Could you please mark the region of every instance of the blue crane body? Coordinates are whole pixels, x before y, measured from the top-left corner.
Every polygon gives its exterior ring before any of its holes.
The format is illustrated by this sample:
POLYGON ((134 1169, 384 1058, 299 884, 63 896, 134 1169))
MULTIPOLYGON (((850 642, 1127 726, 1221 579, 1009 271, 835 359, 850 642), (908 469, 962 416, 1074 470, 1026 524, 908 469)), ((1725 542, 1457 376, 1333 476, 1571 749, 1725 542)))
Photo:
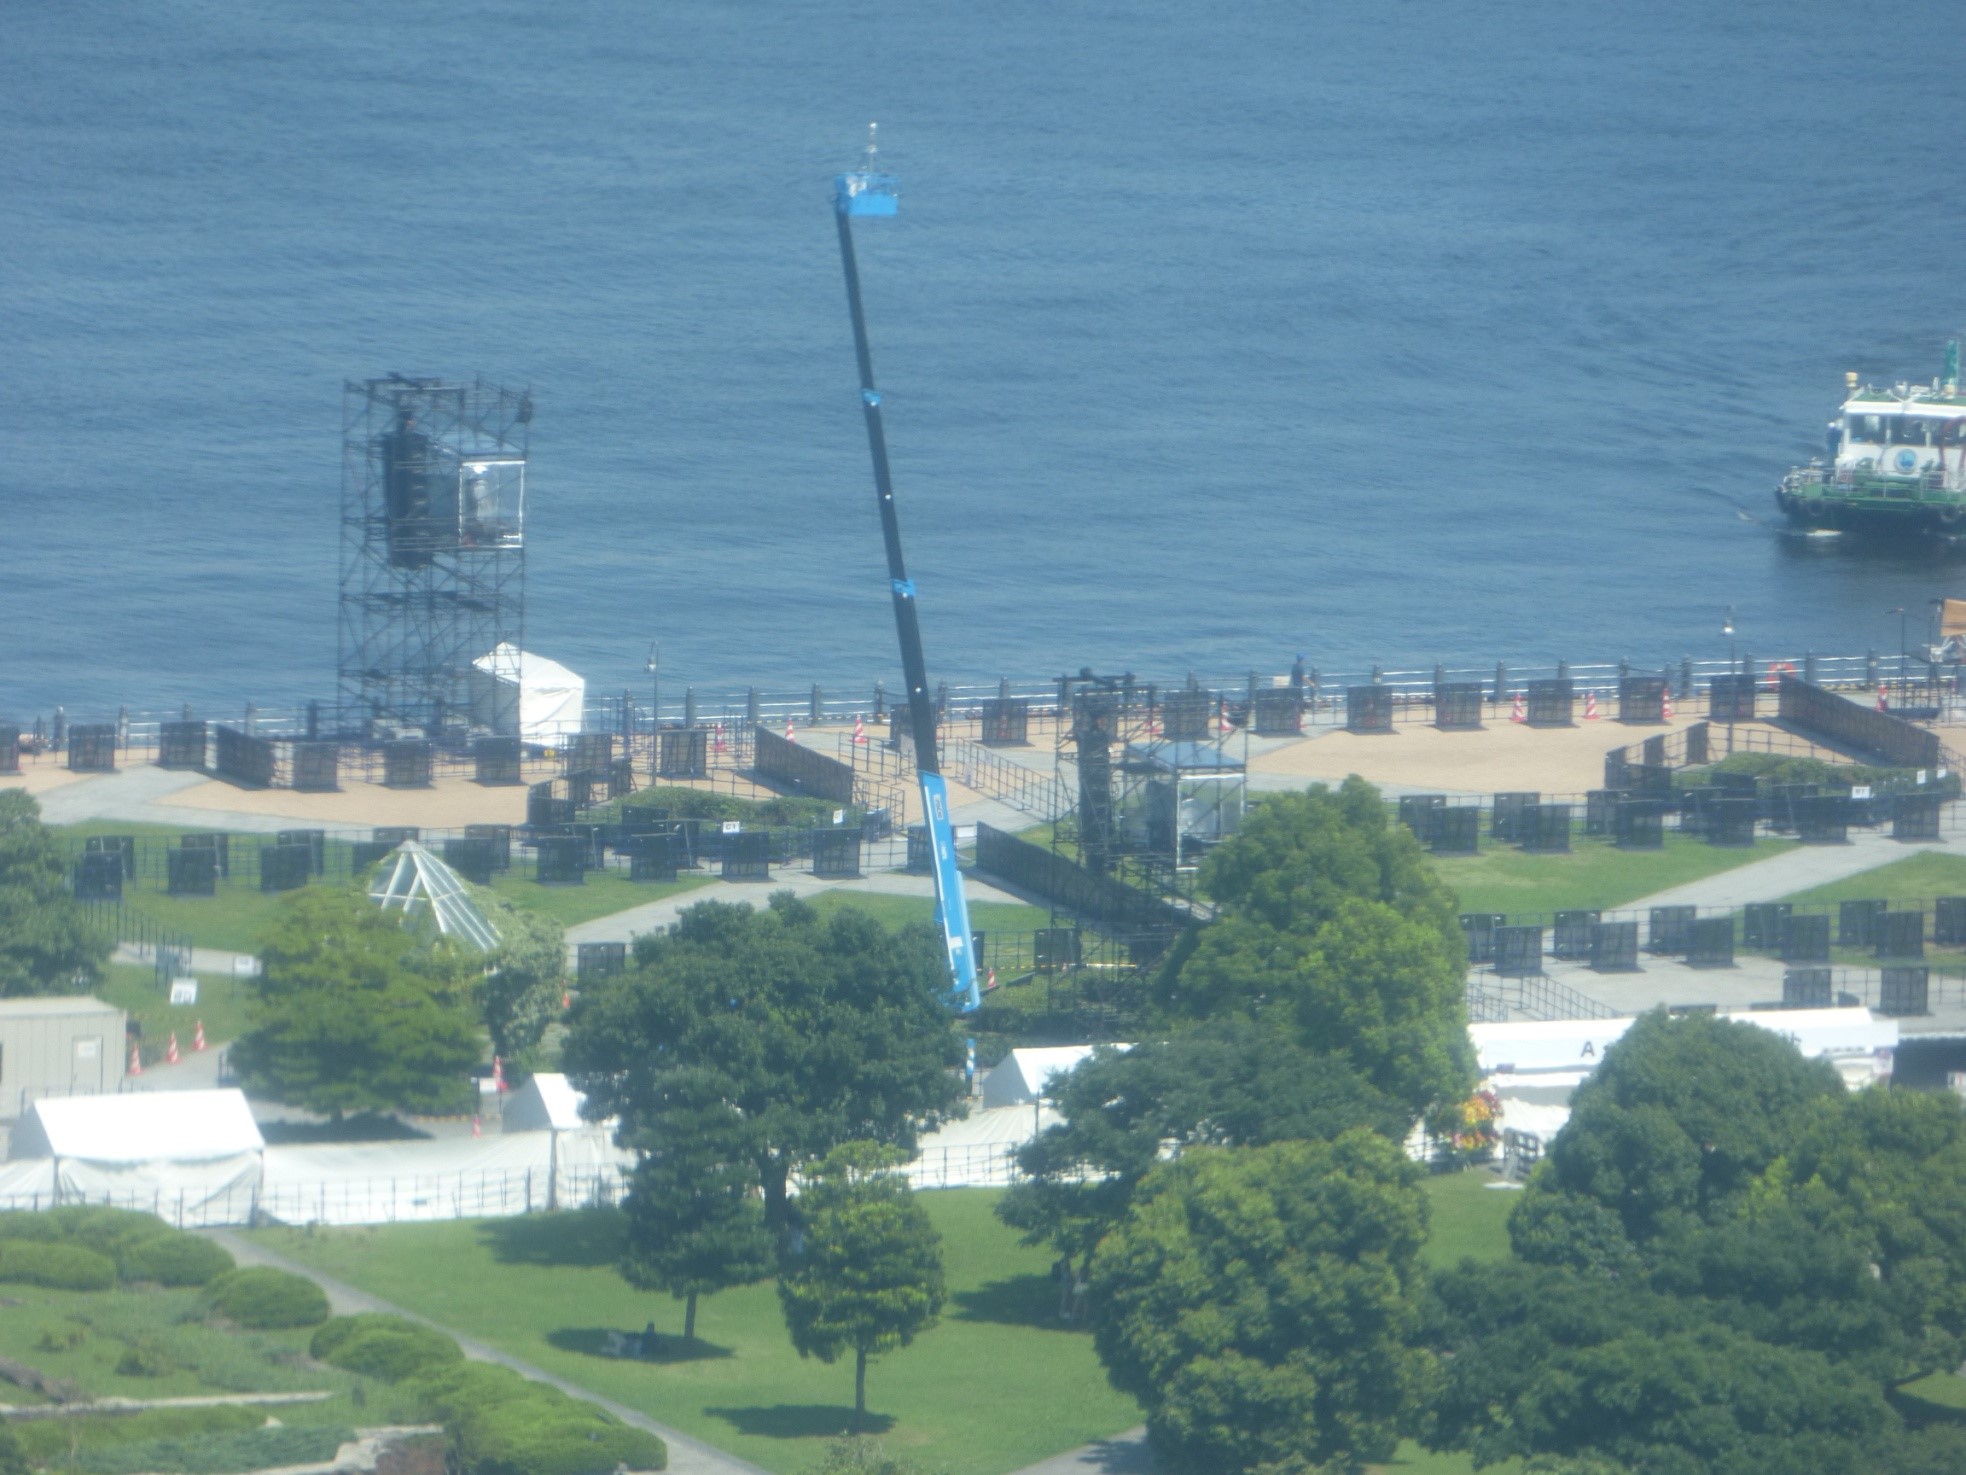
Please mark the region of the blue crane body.
POLYGON ((876 171, 872 129, 863 169, 835 177, 834 206, 859 371, 863 413, 871 452, 892 602, 899 640, 924 821, 931 848, 938 921, 947 950, 954 1002, 966 1011, 980 1004, 976 958, 944 779, 940 772, 934 704, 930 700, 914 585, 906 573, 883 426, 881 397, 875 382, 852 234, 853 218, 894 216, 899 208, 893 176, 876 171))

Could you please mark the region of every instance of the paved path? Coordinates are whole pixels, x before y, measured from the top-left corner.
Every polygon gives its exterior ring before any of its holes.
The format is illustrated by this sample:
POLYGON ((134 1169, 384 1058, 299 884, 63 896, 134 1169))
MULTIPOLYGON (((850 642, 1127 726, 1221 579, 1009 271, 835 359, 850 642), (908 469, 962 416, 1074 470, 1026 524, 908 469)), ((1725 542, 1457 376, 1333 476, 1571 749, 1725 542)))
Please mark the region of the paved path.
POLYGON ((1145 1430, 1142 1426, 1080 1448, 1057 1455, 1017 1471, 1013 1475, 1149 1475, 1153 1467, 1145 1430))
POLYGON ((228 1249, 241 1264, 270 1266, 309 1278, 324 1290, 335 1313, 386 1312, 426 1324, 455 1337, 469 1358, 511 1368, 525 1377, 557 1387, 572 1396, 598 1404, 628 1424, 660 1436, 669 1446, 668 1470, 674 1475, 766 1475, 760 1468, 718 1450, 637 1411, 483 1343, 460 1334, 227 1231, 213 1229, 208 1236, 228 1249))
POLYGON ((1881 833, 1858 831, 1844 845, 1805 845, 1629 903, 1629 908, 1675 905, 1737 907, 1753 902, 1777 900, 1798 892, 1826 885, 1926 850, 1966 855, 1966 835, 1935 842, 1912 843, 1896 841, 1881 833))

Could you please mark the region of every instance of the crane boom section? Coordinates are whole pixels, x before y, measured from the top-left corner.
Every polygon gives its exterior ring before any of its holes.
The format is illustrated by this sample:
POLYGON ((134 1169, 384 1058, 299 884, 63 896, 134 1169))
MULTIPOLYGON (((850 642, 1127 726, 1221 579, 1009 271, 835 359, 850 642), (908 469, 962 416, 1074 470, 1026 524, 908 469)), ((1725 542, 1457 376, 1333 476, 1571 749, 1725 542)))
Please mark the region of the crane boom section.
POLYGON ((882 416, 882 402, 874 374, 851 226, 854 216, 882 216, 897 213, 892 177, 867 170, 836 178, 835 215, 859 372, 862 408, 872 460, 892 604, 899 641, 925 828, 930 842, 938 921, 949 959, 954 996, 966 1010, 980 1004, 976 961, 945 783, 939 767, 935 709, 929 695, 915 588, 906 571, 882 416))

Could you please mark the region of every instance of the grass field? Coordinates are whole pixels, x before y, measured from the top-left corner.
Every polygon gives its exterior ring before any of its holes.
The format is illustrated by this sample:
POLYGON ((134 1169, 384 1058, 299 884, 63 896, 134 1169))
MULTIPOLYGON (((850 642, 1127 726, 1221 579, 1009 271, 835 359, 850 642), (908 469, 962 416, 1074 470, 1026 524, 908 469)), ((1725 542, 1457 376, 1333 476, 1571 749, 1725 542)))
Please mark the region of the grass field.
MULTIPOLYGON (((752 1286, 703 1300, 696 1348, 680 1341, 680 1302, 628 1290, 612 1269, 619 1250, 619 1216, 609 1210, 546 1217, 326 1231, 267 1229, 251 1235, 269 1247, 553 1371, 775 1472, 799 1472, 851 1418, 852 1365, 801 1361, 791 1349, 772 1287, 752 1286), (632 1331, 651 1319, 665 1336, 654 1362, 623 1361, 599 1354, 607 1330, 632 1331)), ((1108 1386, 1086 1333, 1058 1323, 1047 1254, 1023 1247, 993 1216, 994 1190, 950 1190, 921 1196, 943 1238, 950 1297, 941 1325, 869 1366, 870 1424, 886 1443, 952 1475, 1000 1475, 1139 1423, 1139 1409, 1108 1386)), ((1433 1209, 1429 1264, 1507 1254, 1503 1220, 1515 1196, 1484 1187, 1488 1174, 1429 1177, 1424 1186, 1433 1209)), ((1469 1460, 1408 1447, 1386 1469, 1413 1475, 1468 1475, 1469 1460)))
POLYGON ((1443 880, 1456 892, 1463 910, 1505 913, 1546 913, 1562 909, 1609 909, 1791 849, 1795 841, 1760 839, 1753 848, 1712 847, 1699 840, 1668 833, 1664 848, 1656 851, 1627 851, 1597 842, 1579 842, 1571 852, 1553 855, 1529 854, 1512 847, 1492 846, 1476 856, 1437 858, 1434 863, 1443 880))
POLYGON ((1831 903, 1845 900, 1886 899, 1895 907, 1929 901, 1934 897, 1966 895, 1966 856, 1928 851, 1912 853, 1904 858, 1824 886, 1783 898, 1793 903, 1831 903))
MULTIPOLYGON (((935 904, 930 897, 912 897, 880 893, 830 891, 811 897, 810 902, 823 916, 847 907, 869 912, 890 929, 911 922, 933 922, 935 904)), ((1016 903, 970 902, 969 910, 972 928, 989 932, 1025 932, 1052 925, 1048 909, 1016 903)))
MULTIPOLYGON (((680 1331, 680 1302, 628 1290, 614 1271, 620 1221, 615 1213, 595 1211, 557 1216, 323 1232, 264 1230, 253 1235, 269 1246, 605 1394, 775 1472, 796 1472, 817 1458, 826 1439, 845 1430, 852 1416, 853 1365, 802 1361, 791 1348, 772 1286, 753 1286, 705 1298, 694 1348, 672 1335, 655 1362, 625 1361, 599 1353, 606 1330, 634 1331, 651 1319, 664 1334, 680 1331)), ((886 1442, 954 1475, 996 1475, 1137 1424, 1139 1409, 1108 1386, 1086 1332, 1059 1325, 1047 1254, 1023 1246, 992 1214, 993 1190, 953 1190, 922 1196, 943 1238, 950 1298, 941 1323, 908 1347, 874 1360, 868 1372, 869 1417, 886 1442)))
POLYGON ((181 1052, 190 1050, 196 1025, 202 1020, 208 1045, 214 1047, 237 1038, 244 1030, 251 985, 228 978, 200 977, 199 1003, 174 1007, 157 987, 155 974, 148 965, 111 965, 105 971, 105 981, 96 994, 107 1002, 121 1008, 142 1025, 143 1058, 147 1066, 163 1058, 169 1034, 177 1033, 181 1052))
POLYGON ((685 876, 674 882, 635 882, 627 879, 626 871, 588 871, 584 884, 568 886, 544 885, 512 872, 495 874, 492 889, 518 907, 557 919, 567 927, 712 884, 713 877, 707 875, 685 876))

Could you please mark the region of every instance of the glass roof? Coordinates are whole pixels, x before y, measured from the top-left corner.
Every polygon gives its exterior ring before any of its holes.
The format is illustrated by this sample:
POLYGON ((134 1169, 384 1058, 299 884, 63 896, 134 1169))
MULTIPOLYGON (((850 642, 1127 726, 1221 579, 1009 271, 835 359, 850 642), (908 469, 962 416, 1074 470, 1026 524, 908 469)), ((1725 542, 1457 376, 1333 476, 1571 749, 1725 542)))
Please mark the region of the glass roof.
POLYGON ((463 881, 441 859, 415 841, 405 841, 379 864, 368 895, 386 911, 393 908, 402 911, 407 918, 432 919, 440 935, 457 938, 482 952, 493 952, 499 945, 499 934, 471 898, 463 881))

